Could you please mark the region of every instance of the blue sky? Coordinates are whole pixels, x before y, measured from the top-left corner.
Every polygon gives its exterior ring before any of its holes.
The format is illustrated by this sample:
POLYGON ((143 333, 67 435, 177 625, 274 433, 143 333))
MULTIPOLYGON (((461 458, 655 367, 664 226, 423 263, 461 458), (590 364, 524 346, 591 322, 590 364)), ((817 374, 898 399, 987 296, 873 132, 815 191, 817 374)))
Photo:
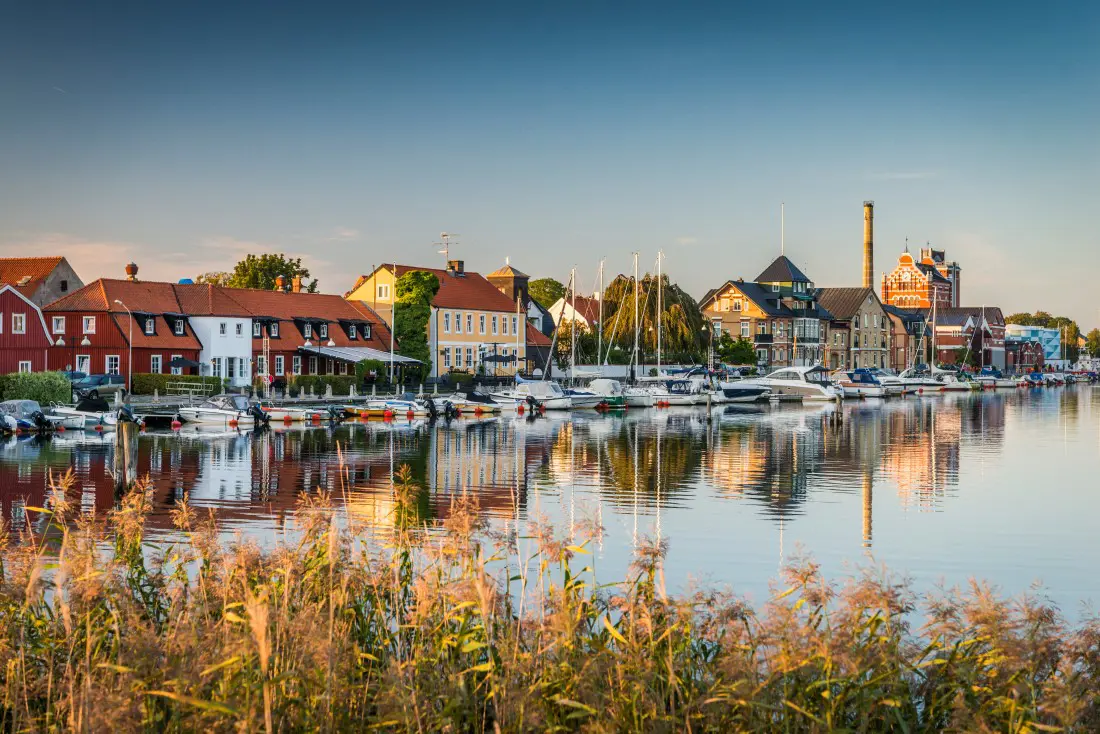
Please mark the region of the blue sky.
POLYGON ((147 278, 174 279, 228 266, 249 251, 282 251, 304 256, 325 291, 341 292, 384 259, 438 265, 435 242, 443 229, 462 234, 453 253, 481 272, 510 261, 534 276, 564 277, 576 264, 581 288, 591 287, 601 255, 611 270, 627 270, 634 249, 648 265, 663 247, 670 275, 696 296, 729 277, 754 278, 779 251, 779 202, 786 202, 787 253, 821 285, 856 285, 861 275, 862 200, 876 200, 876 271, 891 268, 907 237, 914 248, 928 241, 962 263, 965 303, 1068 313, 1087 327, 1098 325, 1100 303, 1087 283, 1100 271, 1100 244, 1093 214, 1100 197, 1100 3, 925 3, 903 10, 886 3, 555 3, 540 9, 520 3, 379 4, 373 3, 62 3, 45 0, 8 7, 0 32, 0 253, 55 252, 69 256, 85 279, 120 274, 127 259, 136 260, 147 278))

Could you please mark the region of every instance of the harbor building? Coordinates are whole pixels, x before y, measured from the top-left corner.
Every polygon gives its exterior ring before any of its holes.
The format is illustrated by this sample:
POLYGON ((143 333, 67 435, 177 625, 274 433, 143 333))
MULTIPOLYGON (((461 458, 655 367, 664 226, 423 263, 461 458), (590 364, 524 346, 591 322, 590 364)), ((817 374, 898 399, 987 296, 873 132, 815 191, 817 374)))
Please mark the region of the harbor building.
POLYGON ((826 359, 822 362, 831 369, 878 368, 885 368, 888 362, 890 333, 889 316, 871 287, 818 288, 816 296, 821 305, 832 314, 827 333, 825 349, 826 359))
POLYGON ((1060 329, 1014 324, 1008 324, 1005 328, 1006 336, 1015 340, 1028 341, 1036 341, 1041 345, 1044 363, 1057 363, 1063 359, 1062 348, 1062 333, 1060 329))

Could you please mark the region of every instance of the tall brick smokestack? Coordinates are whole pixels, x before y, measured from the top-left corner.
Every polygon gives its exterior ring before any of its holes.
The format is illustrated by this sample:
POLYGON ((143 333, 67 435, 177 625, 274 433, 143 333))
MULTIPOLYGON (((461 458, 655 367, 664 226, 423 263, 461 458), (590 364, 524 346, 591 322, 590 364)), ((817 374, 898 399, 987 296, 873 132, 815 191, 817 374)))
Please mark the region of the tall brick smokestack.
POLYGON ((864 203, 864 234, 863 257, 863 288, 874 288, 873 277, 874 273, 873 250, 873 215, 874 202, 867 199, 864 203))

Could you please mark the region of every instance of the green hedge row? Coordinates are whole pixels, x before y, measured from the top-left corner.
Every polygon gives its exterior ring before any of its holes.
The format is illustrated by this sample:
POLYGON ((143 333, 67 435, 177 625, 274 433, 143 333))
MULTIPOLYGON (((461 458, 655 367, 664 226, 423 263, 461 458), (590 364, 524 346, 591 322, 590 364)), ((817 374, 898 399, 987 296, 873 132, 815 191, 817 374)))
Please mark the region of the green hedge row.
POLYGON ((13 373, 0 375, 0 400, 14 400, 19 399, 34 400, 44 406, 53 403, 70 403, 72 398, 70 381, 60 372, 39 372, 37 373, 13 373))
POLYGON ((208 394, 218 394, 225 391, 229 381, 211 376, 203 377, 192 375, 154 374, 136 373, 132 375, 132 393, 139 395, 152 395, 155 389, 162 396, 168 394, 168 386, 171 382, 175 384, 184 383, 199 385, 205 384, 208 388, 208 394))
POLYGON ((359 380, 353 375, 300 375, 294 377, 288 386, 291 391, 297 389, 300 394, 306 394, 311 386, 314 394, 319 397, 324 395, 328 385, 332 385, 333 395, 349 395, 351 386, 359 384, 359 380))

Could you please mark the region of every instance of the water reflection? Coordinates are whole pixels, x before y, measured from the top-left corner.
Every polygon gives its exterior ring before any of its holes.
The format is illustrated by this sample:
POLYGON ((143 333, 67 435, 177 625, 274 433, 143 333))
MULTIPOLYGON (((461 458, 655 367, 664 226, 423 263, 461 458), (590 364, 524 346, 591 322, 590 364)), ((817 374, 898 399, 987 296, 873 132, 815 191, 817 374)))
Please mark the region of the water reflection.
MULTIPOLYGON (((1078 452, 1075 460, 1095 463, 1100 445, 1100 390, 1076 389, 950 396, 814 406, 731 406, 711 413, 690 409, 632 411, 620 416, 595 414, 461 421, 432 427, 422 422, 348 424, 333 428, 281 428, 260 434, 189 431, 142 435, 138 448, 138 474, 150 476, 156 492, 149 526, 157 538, 172 534, 169 511, 185 495, 198 509, 213 508, 228 531, 243 531, 269 541, 288 528, 300 493, 326 490, 355 518, 382 530, 392 522, 391 478, 396 467, 407 464, 424 490, 416 510, 423 521, 435 525, 446 519, 454 498, 473 493, 488 519, 515 531, 536 514, 545 515, 571 535, 582 512, 593 512, 608 529, 607 544, 633 549, 640 534, 663 534, 667 523, 725 519, 743 528, 746 521, 807 530, 834 505, 844 508, 845 551, 876 546, 876 514, 976 512, 971 503, 954 510, 955 499, 1005 467, 1078 452), (1004 444, 1016 439, 1029 449, 1007 454, 1004 444)), ((47 473, 74 470, 81 507, 104 515, 114 504, 110 471, 114 449, 109 434, 65 434, 49 441, 13 437, 0 447, 0 498, 4 518, 16 525, 27 522, 25 507, 43 505, 47 473)), ((736 542, 718 534, 714 542, 736 542)), ((1021 527, 1004 530, 1027 535, 1021 527)))

